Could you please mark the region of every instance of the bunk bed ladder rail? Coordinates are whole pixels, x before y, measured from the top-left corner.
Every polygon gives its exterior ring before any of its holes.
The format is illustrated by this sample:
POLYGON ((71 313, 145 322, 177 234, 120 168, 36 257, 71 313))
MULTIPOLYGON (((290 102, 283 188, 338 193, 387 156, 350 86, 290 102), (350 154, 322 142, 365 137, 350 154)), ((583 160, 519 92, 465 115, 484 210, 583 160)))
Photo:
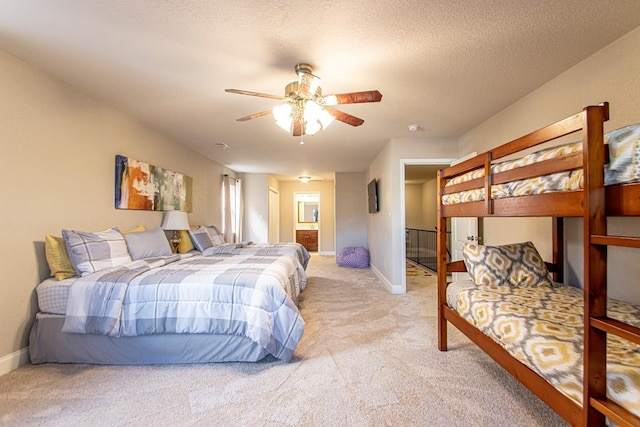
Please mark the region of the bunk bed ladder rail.
POLYGON ((584 176, 584 244, 585 276, 584 281, 585 307, 584 361, 583 408, 583 424, 588 426, 605 424, 605 416, 622 426, 640 425, 640 419, 624 408, 608 399, 606 395, 606 348, 607 334, 611 333, 640 345, 640 328, 607 317, 607 246, 616 246, 640 248, 640 238, 616 236, 608 236, 607 231, 605 206, 603 124, 608 118, 608 104, 604 108, 588 107, 584 110, 583 145, 583 164, 586 165, 584 176))
MULTIPOLYGON (((602 336, 606 339, 606 334, 612 334, 636 344, 640 345, 640 328, 634 326, 608 317, 605 312, 604 316, 596 317, 591 313, 588 326, 590 333, 596 334, 602 336)), ((626 409, 615 403, 600 395, 594 396, 592 393, 589 397, 589 406, 621 426, 636 426, 640 425, 640 419, 626 409)), ((597 235, 590 235, 590 244, 603 247, 612 246, 624 247, 640 249, 640 238, 636 237, 597 235)))

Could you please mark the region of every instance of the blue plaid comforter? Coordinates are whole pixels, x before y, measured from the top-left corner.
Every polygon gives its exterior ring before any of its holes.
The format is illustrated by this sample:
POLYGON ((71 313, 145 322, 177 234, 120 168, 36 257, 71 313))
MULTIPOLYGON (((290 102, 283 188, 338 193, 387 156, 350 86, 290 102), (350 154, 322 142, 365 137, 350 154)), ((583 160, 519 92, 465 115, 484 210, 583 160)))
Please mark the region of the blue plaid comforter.
POLYGON ((102 334, 117 337, 151 334, 186 334, 201 333, 242 335, 261 345, 276 358, 289 361, 304 331, 304 322, 294 301, 306 284, 306 274, 296 259, 289 256, 229 255, 211 256, 184 254, 175 256, 141 260, 122 266, 104 270, 79 278, 70 289, 69 299, 63 331, 70 333, 102 334))
POLYGON ((310 255, 306 248, 302 245, 294 242, 280 243, 264 243, 258 244, 251 242, 241 242, 239 243, 226 243, 221 245, 210 247, 203 252, 204 255, 218 255, 222 254, 243 255, 288 255, 296 258, 305 270, 310 259, 310 255))

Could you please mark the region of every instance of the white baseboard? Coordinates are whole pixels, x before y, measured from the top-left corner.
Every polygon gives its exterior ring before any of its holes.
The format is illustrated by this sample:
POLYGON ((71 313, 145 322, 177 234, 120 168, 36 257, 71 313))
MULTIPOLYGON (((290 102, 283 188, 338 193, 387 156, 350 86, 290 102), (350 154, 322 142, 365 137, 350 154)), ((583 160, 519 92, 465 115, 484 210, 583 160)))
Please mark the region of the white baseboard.
POLYGON ((30 363, 28 347, 26 347, 15 352, 0 358, 0 376, 10 372, 22 366, 30 363))
POLYGON ((322 251, 317 253, 321 256, 335 256, 335 251, 322 251))
POLYGON ((382 283, 385 288, 393 294, 401 294, 405 293, 401 288, 400 286, 395 286, 390 282, 387 279, 375 266, 371 265, 370 267, 373 272, 378 278, 382 283))

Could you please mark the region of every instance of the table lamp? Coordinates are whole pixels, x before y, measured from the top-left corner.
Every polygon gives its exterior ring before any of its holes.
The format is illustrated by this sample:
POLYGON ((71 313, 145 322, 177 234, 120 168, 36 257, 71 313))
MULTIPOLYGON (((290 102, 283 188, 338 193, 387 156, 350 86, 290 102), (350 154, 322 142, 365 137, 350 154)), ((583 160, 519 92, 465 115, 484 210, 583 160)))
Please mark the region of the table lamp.
POLYGON ((172 246, 173 253, 177 253, 177 248, 181 241, 180 237, 178 236, 177 231, 185 230, 189 230, 189 225, 187 215, 187 213, 182 211, 166 211, 162 222, 161 229, 169 231, 173 231, 173 236, 169 240, 172 246))

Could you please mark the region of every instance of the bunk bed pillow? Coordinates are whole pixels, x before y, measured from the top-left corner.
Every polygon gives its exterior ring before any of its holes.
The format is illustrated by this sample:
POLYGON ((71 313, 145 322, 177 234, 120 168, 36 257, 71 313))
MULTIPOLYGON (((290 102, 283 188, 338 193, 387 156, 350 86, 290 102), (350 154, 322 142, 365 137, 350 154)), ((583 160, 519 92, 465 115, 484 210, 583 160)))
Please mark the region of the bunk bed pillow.
POLYGON ((118 228, 116 227, 104 231, 93 233, 71 230, 62 230, 63 238, 65 242, 69 257, 78 275, 83 276, 108 268, 123 265, 132 262, 125 240, 118 228))
POLYGON ((605 136, 605 143, 609 143, 609 152, 610 156, 609 169, 616 171, 621 171, 627 169, 629 164, 637 166, 640 160, 640 124, 634 124, 608 132, 605 136))
POLYGON ((470 244, 466 244, 463 249, 463 258, 468 271, 471 277, 477 285, 494 285, 528 287, 539 286, 553 286, 549 273, 541 257, 532 242, 495 246, 490 246, 470 244))

